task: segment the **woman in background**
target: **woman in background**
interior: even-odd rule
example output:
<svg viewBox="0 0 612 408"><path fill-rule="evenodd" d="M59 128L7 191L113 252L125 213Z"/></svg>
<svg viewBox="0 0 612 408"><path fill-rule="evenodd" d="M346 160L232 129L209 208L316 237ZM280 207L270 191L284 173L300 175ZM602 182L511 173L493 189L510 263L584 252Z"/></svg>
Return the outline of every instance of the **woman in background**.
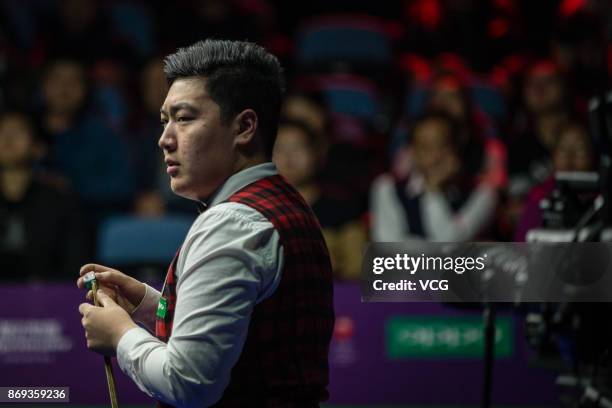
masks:
<svg viewBox="0 0 612 408"><path fill-rule="evenodd" d="M461 147L460 138L461 127L453 117L444 112L434 111L421 116L414 123L408 149L412 166L410 173L405 177L385 175L376 180L373 186L371 196L372 230L372 241L388 241L426 240L444 242L455 242L468 241L477 238L489 223L496 206L496 191L491 188L479 186L478 181L467 169Z"/></svg>
<svg viewBox="0 0 612 408"><path fill-rule="evenodd" d="M593 170L595 164L590 136L585 126L577 121L566 121L560 125L552 147L552 157L554 173L541 183L532 187L527 196L522 214L515 232L514 240L518 242L525 242L528 231L535 228L542 227L542 213L540 209L540 201L551 194L555 186L555 172L583 172Z"/></svg>
<svg viewBox="0 0 612 408"><path fill-rule="evenodd" d="M324 162L326 149L322 136L304 122L293 120L286 120L280 123L273 154L273 160L280 174L284 176L300 193L312 208L321 225L324 237L329 249L334 273L337 278L358 279L360 271L360 255L363 251L367 236L366 228L360 217L359 207L353 203L348 203L335 196L330 192L324 190L319 182L318 176Z"/></svg>

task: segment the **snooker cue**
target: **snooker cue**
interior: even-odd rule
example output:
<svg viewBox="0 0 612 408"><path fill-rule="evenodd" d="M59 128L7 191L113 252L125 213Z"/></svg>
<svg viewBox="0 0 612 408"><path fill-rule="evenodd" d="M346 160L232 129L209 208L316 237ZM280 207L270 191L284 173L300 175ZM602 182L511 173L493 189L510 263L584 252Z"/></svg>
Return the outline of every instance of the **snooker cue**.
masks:
<svg viewBox="0 0 612 408"><path fill-rule="evenodd" d="M107 356L104 356L104 361L105 371L111 403L111 408L118 408L118 405L116 392L115 383L111 362L111 358ZM94 304L96 306L100 306L96 294L98 287L97 281L95 279L91 282L92 286L91 288L93 296Z"/></svg>

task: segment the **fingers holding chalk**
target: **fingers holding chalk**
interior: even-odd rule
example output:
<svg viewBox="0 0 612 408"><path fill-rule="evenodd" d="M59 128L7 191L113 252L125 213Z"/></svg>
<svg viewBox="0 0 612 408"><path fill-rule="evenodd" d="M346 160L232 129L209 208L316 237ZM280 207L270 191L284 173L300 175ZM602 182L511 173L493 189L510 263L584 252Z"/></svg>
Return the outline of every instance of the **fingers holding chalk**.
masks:
<svg viewBox="0 0 612 408"><path fill-rule="evenodd" d="M95 272L91 271L90 271L83 276L83 284L86 288L90 290L90 291L93 290L93 285L96 280Z"/></svg>

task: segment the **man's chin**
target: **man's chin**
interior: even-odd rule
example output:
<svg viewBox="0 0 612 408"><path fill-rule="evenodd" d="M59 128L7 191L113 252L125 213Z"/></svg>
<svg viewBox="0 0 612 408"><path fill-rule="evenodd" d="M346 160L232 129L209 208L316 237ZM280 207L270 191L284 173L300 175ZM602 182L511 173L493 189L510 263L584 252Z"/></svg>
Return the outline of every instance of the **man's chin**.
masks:
<svg viewBox="0 0 612 408"><path fill-rule="evenodd" d="M174 178L172 178L170 183L170 187L173 193L182 197L186 194L185 187L180 181Z"/></svg>
<svg viewBox="0 0 612 408"><path fill-rule="evenodd" d="M195 194L188 189L185 185L178 180L174 179L172 179L170 185L170 187L173 193L183 198L189 199L192 200L198 200L197 194Z"/></svg>

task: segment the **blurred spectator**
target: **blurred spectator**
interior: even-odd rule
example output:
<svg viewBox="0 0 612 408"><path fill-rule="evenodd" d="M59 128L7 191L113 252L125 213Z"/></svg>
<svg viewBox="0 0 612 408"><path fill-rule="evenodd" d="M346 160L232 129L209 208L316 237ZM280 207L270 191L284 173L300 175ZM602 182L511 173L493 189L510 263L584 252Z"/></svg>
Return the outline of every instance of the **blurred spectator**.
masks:
<svg viewBox="0 0 612 408"><path fill-rule="evenodd" d="M163 186L168 186L162 171L163 155L157 144L157 140L161 133L159 110L164 100L168 89L163 70L163 63L161 59L155 59L148 62L141 70L139 83L140 105L141 109L137 112L138 116L130 138L132 153L135 160L137 190L134 207L136 214L146 216L162 216L166 211L166 202L159 190Z"/></svg>
<svg viewBox="0 0 612 408"><path fill-rule="evenodd" d="M163 61L157 57L146 63L140 72L139 90L140 100L138 104L140 108L136 113L135 122L130 132L130 142L136 170L136 193L134 205L134 210L137 215L144 216L161 216L169 212L183 212L194 213L194 206L192 202L176 195L171 191L163 158L163 154L158 146L158 142L162 129L160 125L160 109L164 101L168 88L163 70Z"/></svg>
<svg viewBox="0 0 612 408"><path fill-rule="evenodd" d="M300 82L300 91L289 94L286 99L281 112L285 118L292 119L304 122L319 135L319 142L325 151L325 161L322 165L319 178L322 186L326 191L332 191L338 197L351 202L363 212L367 212L367 196L373 173L377 174L381 171L372 171L373 163L381 162L382 158L374 143L366 144L372 141L378 141L384 149L382 136L373 131L366 121L360 118L337 112L332 112L329 106L332 102L318 86L302 78Z"/></svg>
<svg viewBox="0 0 612 408"><path fill-rule="evenodd" d="M315 132L303 122L295 121L285 121L280 124L273 154L273 159L280 174L287 178L296 188L312 208L322 227L324 236L330 251L335 277L356 279L359 275L360 269L360 257L355 255L362 253L366 240L366 229L359 217L360 213L358 208L354 204L345 202L322 190L318 177L324 161L325 147L321 142L320 135Z"/></svg>
<svg viewBox="0 0 612 408"><path fill-rule="evenodd" d="M58 60L49 65L44 74L42 85L42 111L40 116L41 128L50 145L49 166L66 178L72 188L81 198L86 206L98 217L103 216L111 212L126 210L133 193L133 176L129 153L126 143L95 114L90 105L89 88L84 67L76 61Z"/></svg>
<svg viewBox="0 0 612 408"><path fill-rule="evenodd" d="M5 112L0 117L0 268L2 281L12 281L73 279L77 274L80 267L89 257L88 236L84 228L84 224L75 199L59 189L43 181L34 171L35 166L44 153L44 146L35 131L31 120L23 114L14 112Z"/></svg>
<svg viewBox="0 0 612 408"><path fill-rule="evenodd" d="M302 122L309 126L313 131L320 135L329 135L329 114L324 96L318 92L310 92L306 93L294 92L286 96L282 109L282 116L288 119Z"/></svg>
<svg viewBox="0 0 612 408"><path fill-rule="evenodd" d="M569 111L567 91L558 67L550 61L542 61L533 65L529 70L526 77L523 90L524 117L519 117L517 136L511 143L509 147L509 166L510 176L509 195L514 199L522 199L534 184L539 183L547 179L552 170L551 159L551 149L556 143L556 128L569 117Z"/></svg>
<svg viewBox="0 0 612 408"><path fill-rule="evenodd" d="M261 43L265 29L255 10L250 10L241 3L248 3L237 0L200 0L198 1L170 2L162 2L158 3L157 17L160 30L158 37L162 42L162 49L173 49L207 38L220 38L234 40L249 40ZM257 7L266 11L270 10L264 0L251 1L251 5L259 3Z"/></svg>
<svg viewBox="0 0 612 408"><path fill-rule="evenodd" d="M404 38L404 49L430 58L444 52L458 53L477 71L487 70L509 53L514 52L521 44L535 50L549 43L547 36L553 21L549 14L554 8L550 0L530 1L515 1L449 0L402 0L404 25L406 32ZM527 18L538 20L540 31L532 31L528 33L530 42L522 44L521 40L526 36L525 29L530 30L523 24ZM537 13L537 18L531 17Z"/></svg>
<svg viewBox="0 0 612 408"><path fill-rule="evenodd" d="M579 11L570 15L560 18L557 24L552 50L555 59L561 71L568 80L573 95L580 98L579 103L586 107L587 100L599 94L611 85L607 62L609 41L606 37L602 19L607 18L605 14L599 15L585 11Z"/></svg>
<svg viewBox="0 0 612 408"><path fill-rule="evenodd" d="M587 129L579 121L567 121L560 125L557 131L558 135L552 149L552 157L554 172L581 172L593 170L595 161L590 137ZM525 241L528 231L534 228L542 227L542 215L539 204L541 200L550 195L555 186L554 173L548 179L532 188L527 197L522 214L515 233L514 240L518 242Z"/></svg>
<svg viewBox="0 0 612 408"><path fill-rule="evenodd" d="M612 3L608 0L486 0L402 0L376 4L365 0L295 3L272 0L202 0L170 3L159 1L39 0L32 2L0 1L0 107L31 107L32 95L40 96L36 106L41 138L48 142L48 152L41 167L59 173L93 219L133 209L137 215L158 216L172 212L193 212L193 203L171 194L157 142L160 134L159 109L167 91L161 60L150 56L164 54L186 44L210 36L257 41L283 57L288 81L303 92L288 94L282 116L299 124L288 126L293 139L281 135L279 140L308 140L307 132L315 133L314 141L298 143L297 151L313 163L300 187L327 228L326 237L334 247L332 232L365 214L372 177L386 167L387 124L396 122L395 113L405 112L391 143L393 176L380 177L370 191L391 206L389 214L373 214L390 225L388 237L440 238L423 226L422 235L414 234L414 210L404 229L399 211L406 218L401 194L429 203L424 181L427 163L412 150L418 148L410 132L418 114L443 111L457 122L452 152L443 154L448 174L455 155L459 160L459 170L440 187L451 213L450 218L462 225L474 201L485 207L483 225L450 227L441 235L464 239L471 237L512 239L526 199L526 215L533 200L551 181L552 170L559 168L556 150L560 145L557 129L576 113L584 115L589 97L608 88L612 69ZM329 108L339 101L306 81L321 77L322 71L306 72L295 57L298 35L308 20L340 14L376 17L390 40L393 63L378 71L376 126ZM343 265L341 250L331 249L340 276L350 276L354 268ZM331 63L335 74L354 74L365 67ZM402 69L413 76L407 95L398 75ZM492 208L496 209L495 230L483 230ZM361 102L349 95L345 105L359 108ZM436 118L439 133L448 133ZM35 80L43 66L42 84ZM411 190L421 179L421 189ZM374 224L373 232L385 233Z"/></svg>
<svg viewBox="0 0 612 408"><path fill-rule="evenodd" d="M406 50L414 51L427 57L433 57L439 53L451 51L459 51L464 56L468 58L473 65L481 68L490 62L491 53L482 51L487 49L487 37L486 32L483 28L491 15L491 3L473 0L463 0L459 1L447 0L403 0L406 34L404 41Z"/></svg>
<svg viewBox="0 0 612 408"><path fill-rule="evenodd" d="M37 42L32 54L39 54L48 59L62 58L68 56L78 57L82 61L91 64L98 60L108 58L116 58L121 60L125 63L138 54L133 52L115 31L104 3L96 0L61 0L51 3L54 7L40 9L32 6L33 11L38 15L39 24Z"/></svg>
<svg viewBox="0 0 612 408"><path fill-rule="evenodd" d="M411 145L403 143L411 137L409 131L411 118L407 116L414 112L432 110L445 112L456 120L461 128L458 135L461 152L467 171L477 178L479 183L482 183L499 192L506 187L507 178L506 157L506 147L497 134L497 128L492 120L480 109L474 104L467 84L469 72L459 73L452 73L446 72L437 74L428 84L427 92L424 97L423 108L412 107L406 116L401 119L395 131L391 148L394 172L402 176L407 176L411 168L410 156L407 150ZM397 147L403 145L403 150Z"/></svg>
<svg viewBox="0 0 612 408"><path fill-rule="evenodd" d="M429 109L444 111L460 124L459 142L461 149L461 154L464 161L465 171L477 177L477 182L498 191L506 187L507 176L506 159L506 147L500 139L494 124L481 110L476 107L470 95L468 86L456 74L441 74L432 82L427 104Z"/></svg>
<svg viewBox="0 0 612 408"><path fill-rule="evenodd" d="M388 241L425 240L450 242L476 239L490 221L496 205L496 191L485 184L478 185L465 164L466 157L462 155L461 140L461 125L451 116L442 112L429 112L415 121L411 134L409 151L413 166L408 176L384 175L378 178L373 185L371 196L372 230L372 240L377 241Z"/></svg>

